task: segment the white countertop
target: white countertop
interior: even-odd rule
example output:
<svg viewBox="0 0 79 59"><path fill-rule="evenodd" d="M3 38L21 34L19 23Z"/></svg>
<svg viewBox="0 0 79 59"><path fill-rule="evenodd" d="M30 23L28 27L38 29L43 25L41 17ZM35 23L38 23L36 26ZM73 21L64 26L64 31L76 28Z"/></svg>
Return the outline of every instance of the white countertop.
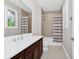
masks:
<svg viewBox="0 0 79 59"><path fill-rule="evenodd" d="M19 40L15 42L13 40L12 42L10 38L9 41L7 41L8 39L5 38L5 42L4 40L5 43L4 51L5 53L4 52L5 55L5 59L9 59L17 54L23 50L31 45L37 41L44 36L29 36L25 37L23 40ZM12 37L12 39L13 39L13 38Z"/></svg>

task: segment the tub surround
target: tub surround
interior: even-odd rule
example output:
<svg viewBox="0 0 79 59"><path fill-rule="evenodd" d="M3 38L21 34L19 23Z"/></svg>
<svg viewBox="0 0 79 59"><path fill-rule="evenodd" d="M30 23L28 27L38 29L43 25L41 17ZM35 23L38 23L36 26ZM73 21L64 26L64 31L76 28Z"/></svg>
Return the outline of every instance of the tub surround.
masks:
<svg viewBox="0 0 79 59"><path fill-rule="evenodd" d="M18 35L19 36L7 37L5 38L5 47L4 48L6 49L4 51L5 51L5 59L9 59L11 58L22 51L23 50L27 48L36 42L39 41L41 38L43 38L43 36L30 36L30 35L23 35L21 36L21 35ZM17 38L18 38L18 39ZM17 39L17 40L16 39Z"/></svg>

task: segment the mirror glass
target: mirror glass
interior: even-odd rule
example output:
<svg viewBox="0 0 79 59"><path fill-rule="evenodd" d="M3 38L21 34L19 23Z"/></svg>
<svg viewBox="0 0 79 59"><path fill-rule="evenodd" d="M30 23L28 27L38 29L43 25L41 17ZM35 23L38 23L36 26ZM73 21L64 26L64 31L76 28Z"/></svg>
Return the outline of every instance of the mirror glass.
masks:
<svg viewBox="0 0 79 59"><path fill-rule="evenodd" d="M5 37L17 35L23 34L27 34L32 32L32 13L31 9L26 5L28 4L25 4L20 0L15 1L17 0L6 0L4 1L5 3L4 2L5 9L4 7L5 11L5 21L4 19L5 23L4 30L4 35Z"/></svg>

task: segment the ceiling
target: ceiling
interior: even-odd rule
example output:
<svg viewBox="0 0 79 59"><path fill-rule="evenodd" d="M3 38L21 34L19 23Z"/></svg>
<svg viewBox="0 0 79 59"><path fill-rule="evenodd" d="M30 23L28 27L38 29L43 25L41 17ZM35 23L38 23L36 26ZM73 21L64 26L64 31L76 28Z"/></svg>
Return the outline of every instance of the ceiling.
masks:
<svg viewBox="0 0 79 59"><path fill-rule="evenodd" d="M21 8L30 13L32 12L32 11L29 5L27 4L26 6L26 2L24 2L21 0L7 0L9 1L15 5Z"/></svg>
<svg viewBox="0 0 79 59"><path fill-rule="evenodd" d="M34 0L37 1L38 5L45 11L60 11L63 5L64 1L65 0ZM29 6L29 3L23 1L31 1L29 0L8 0L10 1L16 5L24 9L29 12L31 12L32 8L31 10L31 6Z"/></svg>
<svg viewBox="0 0 79 59"><path fill-rule="evenodd" d="M44 11L57 11L61 10L62 6L64 2L64 0L37 0L37 2Z"/></svg>

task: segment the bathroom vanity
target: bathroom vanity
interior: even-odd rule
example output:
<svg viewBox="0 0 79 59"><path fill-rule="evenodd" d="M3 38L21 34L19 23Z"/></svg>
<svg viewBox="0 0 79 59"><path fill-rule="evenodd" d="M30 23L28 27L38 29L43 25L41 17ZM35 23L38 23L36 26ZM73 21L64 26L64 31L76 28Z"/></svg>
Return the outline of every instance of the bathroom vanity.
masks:
<svg viewBox="0 0 79 59"><path fill-rule="evenodd" d="M19 53L11 58L12 59L40 59L40 58L42 54L43 50L42 46L43 48L42 43L42 38L30 46Z"/></svg>
<svg viewBox="0 0 79 59"><path fill-rule="evenodd" d="M30 39L25 39L25 41L23 42L19 42L18 45L15 46L16 45L11 45L7 47L7 50L5 50L5 59L40 59L43 52L43 37L41 36L34 36L36 37L32 36L34 37L27 37ZM13 50L11 46L13 46L15 47ZM8 49L8 47L9 47L9 48ZM11 51L11 49L12 49L12 50Z"/></svg>

